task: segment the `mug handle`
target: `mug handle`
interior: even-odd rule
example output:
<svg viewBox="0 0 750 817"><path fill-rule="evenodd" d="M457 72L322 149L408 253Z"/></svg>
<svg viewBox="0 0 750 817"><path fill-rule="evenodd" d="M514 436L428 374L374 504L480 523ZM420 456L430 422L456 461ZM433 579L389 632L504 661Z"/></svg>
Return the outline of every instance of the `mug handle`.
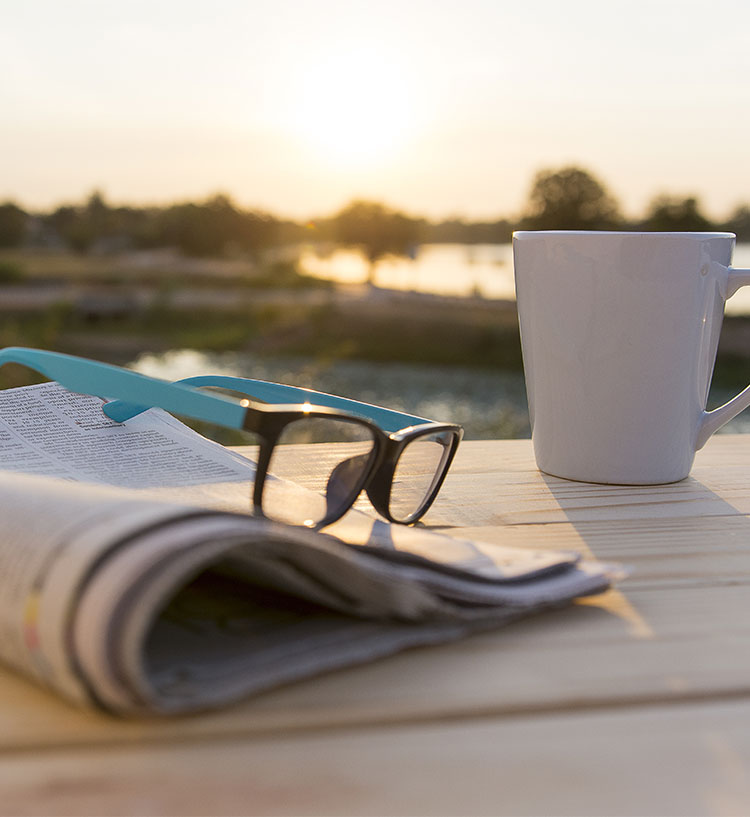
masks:
<svg viewBox="0 0 750 817"><path fill-rule="evenodd" d="M696 450L700 450L714 433L750 405L750 385L723 405L711 411L703 411L696 442ZM750 285L750 269L744 269L729 267L714 263L724 277L726 289L724 297L725 302L743 286Z"/></svg>

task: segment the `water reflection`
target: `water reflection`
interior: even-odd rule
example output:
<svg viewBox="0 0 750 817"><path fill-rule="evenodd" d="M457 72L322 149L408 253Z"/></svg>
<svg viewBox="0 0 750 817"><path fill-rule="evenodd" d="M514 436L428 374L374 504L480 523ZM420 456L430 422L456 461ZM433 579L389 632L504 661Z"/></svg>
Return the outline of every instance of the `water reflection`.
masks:
<svg viewBox="0 0 750 817"><path fill-rule="evenodd" d="M323 363L305 359L254 359L239 353L206 353L182 349L156 355L143 355L130 365L139 371L170 380L200 374L212 373L256 378L313 388L387 406L432 419L462 423L468 439L528 437L530 433L525 390L522 373L430 366L420 366L349 361ZM511 245L425 245L414 260L389 258L377 264L375 284L384 287L466 296L474 294L495 298L514 299ZM366 282L369 269L361 255L353 251L335 250L327 255L308 247L302 253L302 263L307 272L341 281ZM750 287L746 287L727 303L727 314L750 314ZM734 266L750 268L750 244L739 244L734 252ZM733 420L724 431L750 432L750 409ZM713 408L729 399L733 393L712 389L708 405Z"/></svg>
<svg viewBox="0 0 750 817"><path fill-rule="evenodd" d="M204 353L191 350L174 350L160 355L144 354L129 365L140 372L170 380L206 373L249 377L311 388L389 407L432 419L463 424L468 439L492 439L530 436L525 389L522 374L486 370L467 370L456 367L421 366L344 361L324 364L302 359L254 359L238 353Z"/></svg>
<svg viewBox="0 0 750 817"><path fill-rule="evenodd" d="M488 298L515 299L511 245L426 244L419 247L413 258L399 257L387 257L376 264L374 283L380 287L466 297L476 295ZM361 254L353 250L309 246L302 249L299 266L307 273L318 277L349 283L364 283L368 279L369 265Z"/></svg>
<svg viewBox="0 0 750 817"><path fill-rule="evenodd" d="M414 258L386 258L376 264L374 284L381 287L458 296L479 295L486 298L515 299L511 245L426 244L420 247ZM349 283L364 283L368 279L369 265L361 254L353 250L309 246L302 249L300 257L301 268L309 274L326 279ZM750 286L740 290L727 304L726 314L750 314ZM733 263L736 267L750 268L750 243L740 243L735 248Z"/></svg>
<svg viewBox="0 0 750 817"><path fill-rule="evenodd" d="M311 388L389 407L432 419L463 424L467 439L495 439L529 437L530 433L525 387L522 374L518 373L448 367L345 361L324 363L303 359L255 359L240 353L206 353L184 349L158 354L144 354L131 363L130 367L147 374L169 380L207 373L248 377ZM723 427L722 432L750 433L750 408ZM733 392L712 388L708 407L713 408L734 396Z"/></svg>

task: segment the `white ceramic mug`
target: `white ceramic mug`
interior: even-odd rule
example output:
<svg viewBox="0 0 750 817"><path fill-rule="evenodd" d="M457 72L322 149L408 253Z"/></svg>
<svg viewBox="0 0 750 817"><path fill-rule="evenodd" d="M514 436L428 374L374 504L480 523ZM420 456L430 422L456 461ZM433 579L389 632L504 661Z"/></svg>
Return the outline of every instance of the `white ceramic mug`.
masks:
<svg viewBox="0 0 750 817"><path fill-rule="evenodd" d="M732 233L646 233L642 232L520 231L513 236L515 276L523 356L535 454L539 468L549 474L575 480L617 484L656 484L677 481L688 475L697 449L717 430L750 404L750 387L713 412L705 410L726 300L740 287L750 283L750 271L729 267L735 238Z"/></svg>

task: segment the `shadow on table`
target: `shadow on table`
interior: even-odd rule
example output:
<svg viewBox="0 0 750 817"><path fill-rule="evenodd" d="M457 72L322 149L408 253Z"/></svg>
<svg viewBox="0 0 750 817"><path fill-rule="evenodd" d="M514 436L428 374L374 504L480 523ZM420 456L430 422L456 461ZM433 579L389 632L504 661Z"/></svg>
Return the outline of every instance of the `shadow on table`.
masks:
<svg viewBox="0 0 750 817"><path fill-rule="evenodd" d="M605 562L622 563L630 573L609 601L617 614L629 620L634 631L643 637L654 637L644 611L639 611L627 596L630 590L647 588L655 591L689 583L733 579L732 561L711 557L701 543L724 536L729 550L742 547L750 538L750 520L745 513L696 478L690 476L676 483L654 486L619 486L569 481L541 473L544 484L578 537L578 549L587 556Z"/></svg>

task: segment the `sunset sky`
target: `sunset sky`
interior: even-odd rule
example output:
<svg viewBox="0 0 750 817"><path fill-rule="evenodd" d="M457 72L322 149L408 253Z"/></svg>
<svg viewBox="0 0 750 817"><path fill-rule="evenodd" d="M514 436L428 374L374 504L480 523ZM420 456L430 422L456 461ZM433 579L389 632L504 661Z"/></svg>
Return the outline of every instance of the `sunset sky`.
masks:
<svg viewBox="0 0 750 817"><path fill-rule="evenodd" d="M240 204L300 218L333 212L354 196L378 199L417 215L495 218L520 212L536 170L575 163L589 169L610 187L628 214L639 214L656 193L697 194L711 217L721 217L750 197L750 9L748 1L578 0L454 0L348 0L128 0L127 4L82 0L26 0L4 6L0 36L0 199L10 198L31 209L80 199L97 187L114 203L160 203L226 191Z"/></svg>

